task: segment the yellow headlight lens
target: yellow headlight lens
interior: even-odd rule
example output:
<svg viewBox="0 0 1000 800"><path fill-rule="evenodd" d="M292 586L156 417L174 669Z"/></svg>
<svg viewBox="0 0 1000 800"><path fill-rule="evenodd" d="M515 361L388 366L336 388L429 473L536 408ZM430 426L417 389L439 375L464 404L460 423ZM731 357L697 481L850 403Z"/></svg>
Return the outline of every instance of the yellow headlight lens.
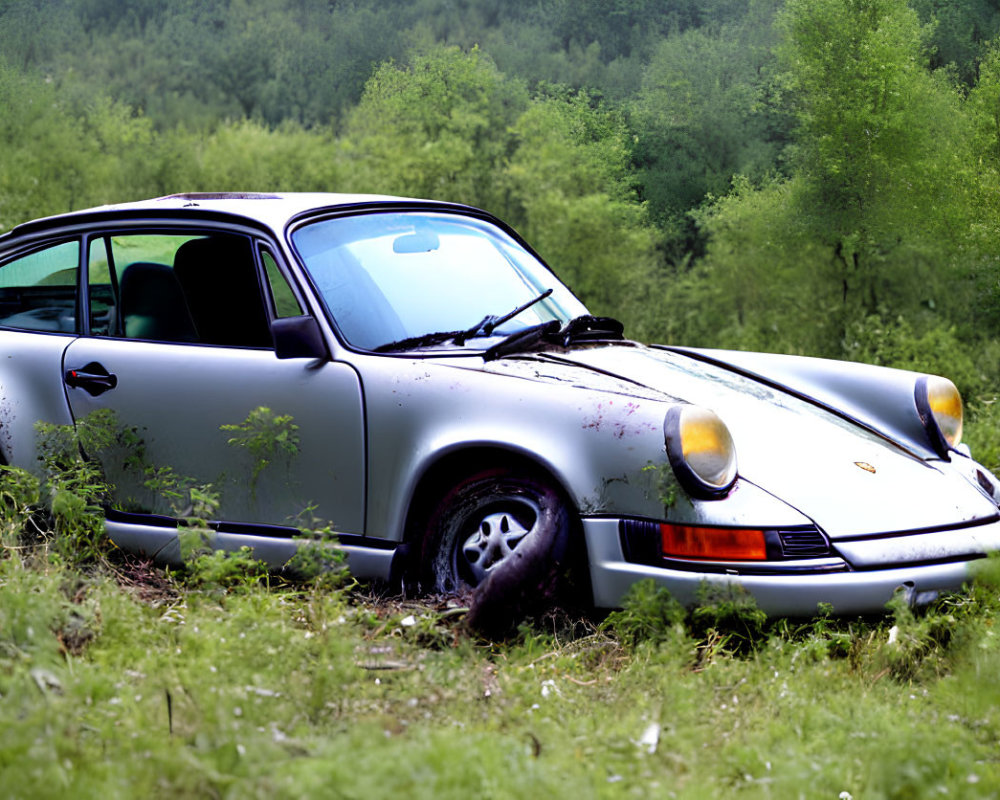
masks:
<svg viewBox="0 0 1000 800"><path fill-rule="evenodd" d="M937 376L928 376L926 383L926 392L927 404L942 435L949 446L956 447L961 441L963 430L963 406L960 394L951 380Z"/></svg>
<svg viewBox="0 0 1000 800"><path fill-rule="evenodd" d="M734 443L728 428L714 412L704 408L693 406L679 406L669 411L665 425L667 449L675 473L689 491L693 489L695 494L707 494L715 496L728 490L736 479L737 465ZM693 479L695 485L689 485Z"/></svg>

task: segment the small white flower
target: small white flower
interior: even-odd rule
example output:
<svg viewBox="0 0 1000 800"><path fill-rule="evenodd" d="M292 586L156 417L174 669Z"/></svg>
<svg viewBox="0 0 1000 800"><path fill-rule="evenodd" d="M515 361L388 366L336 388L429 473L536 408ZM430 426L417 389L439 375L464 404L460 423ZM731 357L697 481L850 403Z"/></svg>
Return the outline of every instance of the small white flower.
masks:
<svg viewBox="0 0 1000 800"><path fill-rule="evenodd" d="M657 748L661 730L661 726L654 722L647 726L639 740L634 743L644 749L647 753L651 754L655 752Z"/></svg>
<svg viewBox="0 0 1000 800"><path fill-rule="evenodd" d="M417 625L417 620L414 615L410 615L400 620L400 625L404 627L411 627Z"/></svg>
<svg viewBox="0 0 1000 800"><path fill-rule="evenodd" d="M899 630L898 626L895 625L890 628L887 643L891 645L896 644Z"/></svg>
<svg viewBox="0 0 1000 800"><path fill-rule="evenodd" d="M853 796L847 791L842 791L839 795L839 800L853 800Z"/></svg>

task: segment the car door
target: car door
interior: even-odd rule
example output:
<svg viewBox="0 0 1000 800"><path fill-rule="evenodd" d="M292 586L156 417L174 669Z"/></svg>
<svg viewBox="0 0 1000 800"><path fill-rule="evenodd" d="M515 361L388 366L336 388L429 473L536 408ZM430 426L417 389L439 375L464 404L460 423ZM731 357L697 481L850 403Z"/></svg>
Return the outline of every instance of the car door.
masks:
<svg viewBox="0 0 1000 800"><path fill-rule="evenodd" d="M35 421L69 424L71 420L62 383L63 352L74 339L78 328L77 307L77 276L81 240L74 237L33 243L0 259L0 425L0 453L3 463L30 468L37 466Z"/></svg>
<svg viewBox="0 0 1000 800"><path fill-rule="evenodd" d="M286 279L273 249L246 232L161 228L97 232L87 238L87 324L84 334L70 344L65 355L66 392L76 421L99 409L113 409L118 423L140 436L147 473L142 475L120 452L107 467L117 487L116 504L125 511L180 516L186 512L187 494L154 491L147 483L152 467L160 485L179 477L181 485L208 485L220 496L216 519L229 522L273 525L330 524L340 533L364 533L365 466L362 391L356 371L345 362L307 358L277 359L268 327L275 317L301 315L307 303ZM267 448L285 430L285 446Z"/></svg>

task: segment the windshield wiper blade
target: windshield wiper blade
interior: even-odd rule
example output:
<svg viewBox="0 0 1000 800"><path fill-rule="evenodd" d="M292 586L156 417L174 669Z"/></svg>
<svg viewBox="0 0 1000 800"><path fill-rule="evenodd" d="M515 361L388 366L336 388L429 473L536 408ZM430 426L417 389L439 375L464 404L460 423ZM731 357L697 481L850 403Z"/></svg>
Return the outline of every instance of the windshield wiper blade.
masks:
<svg viewBox="0 0 1000 800"><path fill-rule="evenodd" d="M561 329L556 321L552 321L520 330L509 335L484 353L484 361L490 361L516 353L528 353L554 348L569 348L576 344L588 342L617 341L624 339L624 327L621 322L612 318L584 315L567 322Z"/></svg>
<svg viewBox="0 0 1000 800"><path fill-rule="evenodd" d="M522 329L511 334L495 345L486 350L483 356L484 361L496 360L510 354L531 352L537 349L540 344L544 347L558 344L560 326L558 321L554 320Z"/></svg>
<svg viewBox="0 0 1000 800"><path fill-rule="evenodd" d="M448 332L434 332L391 342L373 348L371 352L379 353L411 350L451 341L462 332L456 331Z"/></svg>
<svg viewBox="0 0 1000 800"><path fill-rule="evenodd" d="M475 337L481 334L488 337L492 334L493 330L554 293L552 288L546 290L528 302L501 316L487 315L474 326L456 335L453 340L455 344L463 345L467 339Z"/></svg>
<svg viewBox="0 0 1000 800"><path fill-rule="evenodd" d="M479 335L490 336L493 330L552 294L554 290L550 288L526 303L501 316L488 315L471 328L461 331L433 332L403 339L381 345L371 349L376 353L405 351L450 342L461 346L469 339ZM511 335L516 336L524 331L518 331ZM527 332L534 329L528 327ZM554 323L557 329L559 323Z"/></svg>

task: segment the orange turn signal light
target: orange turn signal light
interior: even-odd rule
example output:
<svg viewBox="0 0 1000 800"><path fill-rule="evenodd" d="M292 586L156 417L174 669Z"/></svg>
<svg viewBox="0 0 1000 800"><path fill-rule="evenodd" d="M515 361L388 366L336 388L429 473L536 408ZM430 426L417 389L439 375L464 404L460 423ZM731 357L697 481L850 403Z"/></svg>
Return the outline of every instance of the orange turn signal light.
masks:
<svg viewBox="0 0 1000 800"><path fill-rule="evenodd" d="M746 529L710 528L662 523L660 527L661 532L662 554L667 557L727 561L758 561L767 559L765 536L762 530Z"/></svg>

